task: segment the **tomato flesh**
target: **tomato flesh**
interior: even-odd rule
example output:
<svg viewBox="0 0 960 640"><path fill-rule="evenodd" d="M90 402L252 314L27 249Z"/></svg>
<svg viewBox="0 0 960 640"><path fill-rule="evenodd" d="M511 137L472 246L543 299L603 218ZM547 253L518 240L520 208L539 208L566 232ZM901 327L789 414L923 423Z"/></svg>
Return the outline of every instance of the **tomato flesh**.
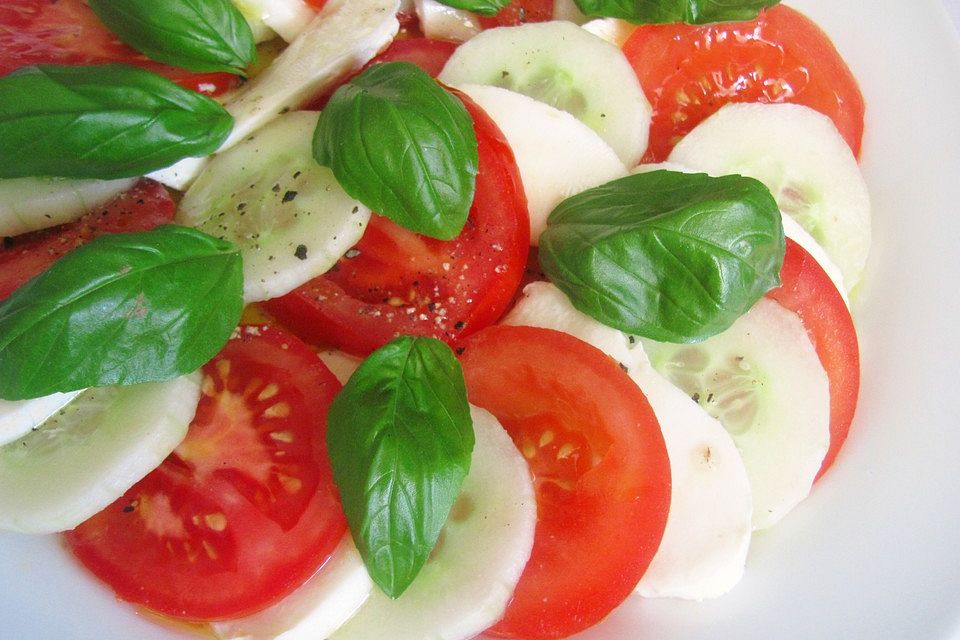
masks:
<svg viewBox="0 0 960 640"><path fill-rule="evenodd" d="M286 295L263 304L267 311L303 338L360 355L368 354L399 335L425 335L451 343L496 321L507 308L522 278L529 245L529 225L525 197L511 149L494 123L471 100L459 94L473 119L479 147L479 167L475 197L465 228L454 240L442 241L421 236L375 214L360 242L326 274Z"/></svg>
<svg viewBox="0 0 960 640"><path fill-rule="evenodd" d="M833 463L847 437L856 409L859 391L860 363L858 340L853 320L845 301L831 279L813 257L797 243L788 238L784 262L781 272L781 286L766 295L799 316L814 346L828 377L830 401L830 445L817 476L818 480Z"/></svg>
<svg viewBox="0 0 960 640"><path fill-rule="evenodd" d="M219 95L239 85L239 78L228 73L198 73L155 62L123 43L106 28L84 0L5 0L0 7L0 77L21 67L34 64L61 64L72 65L101 64L113 62L132 64L162 75L187 88L209 95Z"/></svg>
<svg viewBox="0 0 960 640"><path fill-rule="evenodd" d="M103 234L148 230L161 224L172 222L175 212L175 204L166 189L160 184L151 180L143 179L131 189L100 208L90 212L73 222L42 230L4 239L0 249L0 300L7 298L14 290L49 267L56 260L70 250L80 246Z"/></svg>
<svg viewBox="0 0 960 640"><path fill-rule="evenodd" d="M554 0L514 0L493 16L480 16L481 26L486 29L502 26L514 26L532 22L542 22L553 19Z"/></svg>
<svg viewBox="0 0 960 640"><path fill-rule="evenodd" d="M704 25L644 25L636 28L622 49L633 66L653 110L649 145L642 162L660 162L666 160L673 146L699 123L727 103L736 102L797 103L818 110L831 118L855 155L859 155L863 131L864 101L854 77L825 33L804 15L784 5L778 5L765 11L754 21L720 23Z"/></svg>
<svg viewBox="0 0 960 640"><path fill-rule="evenodd" d="M266 325L246 325L204 369L203 395L187 436L166 461L106 509L65 535L69 546L84 565L115 590L119 597L163 614L191 620L212 620L244 616L266 607L301 585L327 560L347 529L325 446L325 415L341 385L310 349L293 336Z"/></svg>
<svg viewBox="0 0 960 640"><path fill-rule="evenodd" d="M660 545L670 503L670 468L659 424L643 393L615 361L590 345L564 333L531 327L493 326L464 339L459 348L470 402L488 410L500 421L530 465L536 491L538 515L533 552L503 618L489 633L505 637L532 639L565 637L599 622L632 592Z"/></svg>

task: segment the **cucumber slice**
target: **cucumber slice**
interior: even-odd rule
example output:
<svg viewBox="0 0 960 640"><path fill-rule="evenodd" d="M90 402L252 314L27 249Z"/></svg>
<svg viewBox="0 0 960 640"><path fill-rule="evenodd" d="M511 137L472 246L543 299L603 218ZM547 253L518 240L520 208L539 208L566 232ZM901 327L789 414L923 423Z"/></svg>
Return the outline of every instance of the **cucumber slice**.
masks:
<svg viewBox="0 0 960 640"><path fill-rule="evenodd" d="M513 150L527 199L531 231L531 244L537 246L540 234L545 230L547 217L562 200L588 189L627 175L627 170L610 146L592 130L570 114L516 92L492 86L472 85L459 85L460 89L468 95L495 121Z"/></svg>
<svg viewBox="0 0 960 640"><path fill-rule="evenodd" d="M0 179L0 236L13 236L70 222L97 208L133 186L137 179L123 179L110 181L54 178L33 178Z"/></svg>
<svg viewBox="0 0 960 640"><path fill-rule="evenodd" d="M781 212L782 222L785 236L795 241L813 257L832 281L843 299L848 309L850 309L850 303L839 267L835 264L815 239L795 220L790 216Z"/></svg>
<svg viewBox="0 0 960 640"><path fill-rule="evenodd" d="M315 96L334 86L345 77L360 69L392 41L398 32L399 24L396 15L400 4L399 0L328 0L319 14L306 28L264 71L228 97L224 106L234 118L234 129L219 150L225 150L248 138L254 131L281 115L298 108ZM169 167L153 173L148 176L180 191L188 188L206 164L206 158L187 158Z"/></svg>
<svg viewBox="0 0 960 640"><path fill-rule="evenodd" d="M807 107L791 104L732 104L724 107L685 136L669 156L669 161L715 175L739 174L756 178L768 187L782 210L798 221L826 251L840 269L848 292L852 291L859 282L865 267L871 239L870 203L866 185L853 154L828 117Z"/></svg>
<svg viewBox="0 0 960 640"><path fill-rule="evenodd" d="M268 29L273 31L287 42L291 42L303 32L317 14L316 10L302 0L233 0L249 22L258 22Z"/></svg>
<svg viewBox="0 0 960 640"><path fill-rule="evenodd" d="M646 149L651 110L634 71L618 48L569 22L556 21L491 29L483 32L457 49L439 76L440 81L450 85L478 84L498 86L524 94L570 113L594 130L608 143L627 167L637 163Z"/></svg>
<svg viewBox="0 0 960 640"><path fill-rule="evenodd" d="M317 112L292 112L276 120L240 144L215 157L184 196L176 216L177 223L198 228L214 236L230 240L240 247L244 265L244 297L247 302L263 300L282 295L328 270L351 247L359 241L370 217L370 210L344 192L329 168L318 165L312 157L311 142L318 117Z"/></svg>
<svg viewBox="0 0 960 640"><path fill-rule="evenodd" d="M468 40L478 34L482 29L477 15L471 12L449 6L435 0L414 0L414 6L422 32L427 38L449 40L455 42L462 42Z"/></svg>
<svg viewBox="0 0 960 640"><path fill-rule="evenodd" d="M216 636L225 640L315 640L327 638L353 616L370 595L374 585L348 532L322 568L303 585L277 603L264 610L250 616L234 620L212 623L211 628Z"/></svg>
<svg viewBox="0 0 960 640"><path fill-rule="evenodd" d="M41 534L71 529L110 504L162 462L184 438L200 398L200 374L193 374L162 383L150 383L126 387L105 387L86 390L34 432L0 448L0 529Z"/></svg>
<svg viewBox="0 0 960 640"><path fill-rule="evenodd" d="M671 506L664 535L657 553L637 587L637 592L644 596L698 599L717 597L730 590L742 578L751 535L752 498L749 482L743 462L731 437L718 422L652 368L638 341L579 312L559 289L546 282L533 282L526 287L521 298L503 323L544 327L566 332L598 348L622 364L647 397L659 420L670 460L672 484Z"/></svg>
<svg viewBox="0 0 960 640"><path fill-rule="evenodd" d="M333 636L331 640L425 640L436 639L453 640L473 638L500 619L531 553L536 519L536 504L532 483L526 463L496 419L484 410L471 406L476 440L470 471L431 557L413 583L399 598L392 600L376 589L356 615Z"/></svg>
<svg viewBox="0 0 960 640"><path fill-rule="evenodd" d="M681 389L721 422L734 439L745 464L754 497L753 529L771 527L807 496L829 445L829 388L826 374L799 318L774 301L762 298L753 308L722 333L696 344L669 344L642 340L653 367Z"/></svg>
<svg viewBox="0 0 960 640"><path fill-rule="evenodd" d="M621 49L637 27L637 26L623 20L615 18L596 18L582 24L582 28Z"/></svg>
<svg viewBox="0 0 960 640"><path fill-rule="evenodd" d="M318 352L318 355L323 362L327 367L335 376L341 384L345 384L356 370L362 362L362 358L357 357L338 350L326 350Z"/></svg>
<svg viewBox="0 0 960 640"><path fill-rule="evenodd" d="M261 43L270 40L276 36L276 33L268 27L262 18L262 13L258 5L260 3L253 0L232 0L234 5L246 20L251 29L255 43Z"/></svg>
<svg viewBox="0 0 960 640"><path fill-rule="evenodd" d="M14 401L0 400L0 446L20 438L39 426L46 420L59 411L78 395L80 390L67 393L56 393L38 398L20 401Z"/></svg>

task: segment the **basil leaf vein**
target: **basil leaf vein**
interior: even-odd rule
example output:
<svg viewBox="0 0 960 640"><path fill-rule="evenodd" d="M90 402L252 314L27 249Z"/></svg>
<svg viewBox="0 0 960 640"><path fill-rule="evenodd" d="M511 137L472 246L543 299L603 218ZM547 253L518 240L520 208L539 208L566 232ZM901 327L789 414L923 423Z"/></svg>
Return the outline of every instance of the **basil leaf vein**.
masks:
<svg viewBox="0 0 960 640"><path fill-rule="evenodd" d="M707 175L658 171L630 176L587 191L562 202L551 214L540 240L540 264L551 281L567 294L576 308L597 320L625 332L663 342L689 342L701 340L726 329L770 289L778 285L785 246L779 210L768 190L759 181L739 176L711 177Z"/></svg>
<svg viewBox="0 0 960 640"><path fill-rule="evenodd" d="M576 5L585 15L593 17L614 17L638 24L675 23L701 24L724 21L742 21L755 19L761 10L779 4L780 0L575 0Z"/></svg>
<svg viewBox="0 0 960 640"><path fill-rule="evenodd" d="M19 400L88 387L167 380L196 370L220 351L239 321L242 310L242 263L238 250L230 244L189 228L167 225L148 232L106 235L66 254L43 273L25 284L0 304L0 399Z"/></svg>
<svg viewBox="0 0 960 640"><path fill-rule="evenodd" d="M374 582L390 597L397 597L408 587L429 557L469 470L474 438L462 369L449 347L436 339L417 337L400 337L368 356L332 403L327 418L327 443L335 478L353 537Z"/></svg>
<svg viewBox="0 0 960 640"><path fill-rule="evenodd" d="M448 6L473 12L486 16L491 16L495 15L509 4L511 0L440 0L440 3Z"/></svg>
<svg viewBox="0 0 960 640"><path fill-rule="evenodd" d="M255 42L248 23L230 0L164 0L160 2L145 2L141 0L89 0L89 4L101 21L123 41L155 60L194 71L205 72L224 71L243 75L244 69L256 61Z"/></svg>
<svg viewBox="0 0 960 640"><path fill-rule="evenodd" d="M166 167L186 157L206 155L216 150L229 134L233 126L233 118L215 101L183 88L155 74L127 65L69 66L39 65L24 68L0 79L0 178L42 176L111 179L138 176Z"/></svg>
<svg viewBox="0 0 960 640"><path fill-rule="evenodd" d="M336 91L320 115L313 141L313 156L319 164L330 167L343 188L352 197L407 229L438 239L449 240L459 234L465 223L474 197L478 160L477 142L471 119L462 103L415 65L403 62L375 64Z"/></svg>

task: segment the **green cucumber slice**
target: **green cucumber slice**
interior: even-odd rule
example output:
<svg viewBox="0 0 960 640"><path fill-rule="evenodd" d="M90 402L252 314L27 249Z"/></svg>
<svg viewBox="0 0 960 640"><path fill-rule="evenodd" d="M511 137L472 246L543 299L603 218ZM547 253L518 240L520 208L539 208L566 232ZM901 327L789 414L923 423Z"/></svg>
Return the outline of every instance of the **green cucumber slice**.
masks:
<svg viewBox="0 0 960 640"><path fill-rule="evenodd" d="M136 179L121 179L112 181L37 177L0 180L0 236L13 236L71 222L107 202L134 185Z"/></svg>
<svg viewBox="0 0 960 640"><path fill-rule="evenodd" d="M524 94L572 114L599 134L614 150L623 163L630 167L636 164L646 149L651 110L634 71L618 48L570 22L556 21L490 29L459 46L439 76L441 82L451 85L476 84L497 86Z"/></svg>
<svg viewBox="0 0 960 640"><path fill-rule="evenodd" d="M330 640L367 640L385 638L392 640L463 639L473 638L500 619L531 553L536 519L536 502L527 464L497 420L486 411L471 406L476 439L471 468L431 557L409 588L394 601L376 589L354 617L332 636Z"/></svg>
<svg viewBox="0 0 960 640"><path fill-rule="evenodd" d="M177 223L195 227L216 237L229 240L240 247L244 265L244 297L246 302L263 300L283 295L326 271L361 238L370 216L370 210L344 192L329 168L318 165L312 157L311 143L318 116L317 112L292 112L277 119L243 142L217 156L208 164L181 201L176 218Z"/></svg>
<svg viewBox="0 0 960 640"><path fill-rule="evenodd" d="M31 433L0 448L0 529L37 534L51 533L71 529L107 506L161 463L184 438L200 398L200 375L193 374L170 381L123 387L105 387L86 390Z"/></svg>
<svg viewBox="0 0 960 640"><path fill-rule="evenodd" d="M829 390L827 376L800 320L795 314L769 299L762 299L727 330L700 343L688 344L669 344L642 340L653 367L721 422L734 439L746 467L754 498L753 529L757 530L771 527L807 496L830 443Z"/></svg>
<svg viewBox="0 0 960 640"><path fill-rule="evenodd" d="M0 400L0 446L20 438L39 426L46 420L55 414L76 397L81 391L74 391L66 393L56 393L38 398L19 401Z"/></svg>

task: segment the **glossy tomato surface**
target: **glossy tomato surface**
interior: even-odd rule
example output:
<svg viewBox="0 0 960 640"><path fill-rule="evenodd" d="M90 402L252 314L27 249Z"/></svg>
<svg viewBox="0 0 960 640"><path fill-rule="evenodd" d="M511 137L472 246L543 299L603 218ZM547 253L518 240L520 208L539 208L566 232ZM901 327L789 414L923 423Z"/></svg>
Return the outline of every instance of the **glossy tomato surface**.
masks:
<svg viewBox="0 0 960 640"><path fill-rule="evenodd" d="M375 214L360 242L327 273L286 295L265 303L265 308L281 322L309 341L333 346L358 355L365 355L400 335L432 336L451 343L494 322L504 313L523 276L529 245L529 225L525 196L512 151L493 121L469 99L459 94L472 118L478 141L479 163L475 197L464 229L454 240L442 241L421 236Z"/></svg>
<svg viewBox="0 0 960 640"><path fill-rule="evenodd" d="M103 234L148 230L161 224L172 222L175 211L175 204L166 189L158 183L151 180L143 179L131 189L105 205L88 213L76 221L51 228L3 239L0 249L0 300L5 299L17 288L46 269L57 259L70 250L80 246Z"/></svg>
<svg viewBox="0 0 960 640"><path fill-rule="evenodd" d="M554 6L554 0L512 0L507 6L502 9L494 16L481 16L480 21L483 28L491 28L501 26L514 26L531 22L541 22L551 20L553 16Z"/></svg>
<svg viewBox="0 0 960 640"><path fill-rule="evenodd" d="M851 314L843 298L830 278L813 257L797 243L788 238L784 262L781 272L781 286L769 292L767 296L798 315L814 346L828 378L830 399L830 445L817 477L821 477L833 463L848 434L856 410L860 384L860 356L857 334Z"/></svg>
<svg viewBox="0 0 960 640"><path fill-rule="evenodd" d="M106 28L84 0L4 0L0 5L0 77L21 67L33 64L64 64L68 65L97 64L116 62L132 64L163 75L184 87L209 95L218 95L238 85L239 78L225 73L197 73L155 62L123 43Z"/></svg>
<svg viewBox="0 0 960 640"><path fill-rule="evenodd" d="M266 325L243 325L219 355L204 367L203 395L187 436L165 462L106 509L65 535L70 548L79 560L123 599L164 614L191 620L221 619L248 615L271 604L305 582L330 555L346 531L346 523L334 483L325 444L326 411L341 385L310 349L293 336Z"/></svg>
<svg viewBox="0 0 960 640"><path fill-rule="evenodd" d="M566 637L599 622L631 593L659 547L670 504L670 467L659 424L643 393L615 361L590 345L564 333L532 327L493 326L464 339L459 348L470 402L490 411L499 420L529 464L536 491L538 517L532 554L503 619L489 632L504 637L531 639Z"/></svg>
<svg viewBox="0 0 960 640"><path fill-rule="evenodd" d="M859 155L863 131L864 101L855 79L826 34L804 15L784 4L765 11L754 21L720 23L697 26L687 25L646 25L636 28L622 48L636 72L653 110L649 144L643 162L664 161L675 144L705 118L731 102L797 103L813 108L830 117L855 154Z"/></svg>

